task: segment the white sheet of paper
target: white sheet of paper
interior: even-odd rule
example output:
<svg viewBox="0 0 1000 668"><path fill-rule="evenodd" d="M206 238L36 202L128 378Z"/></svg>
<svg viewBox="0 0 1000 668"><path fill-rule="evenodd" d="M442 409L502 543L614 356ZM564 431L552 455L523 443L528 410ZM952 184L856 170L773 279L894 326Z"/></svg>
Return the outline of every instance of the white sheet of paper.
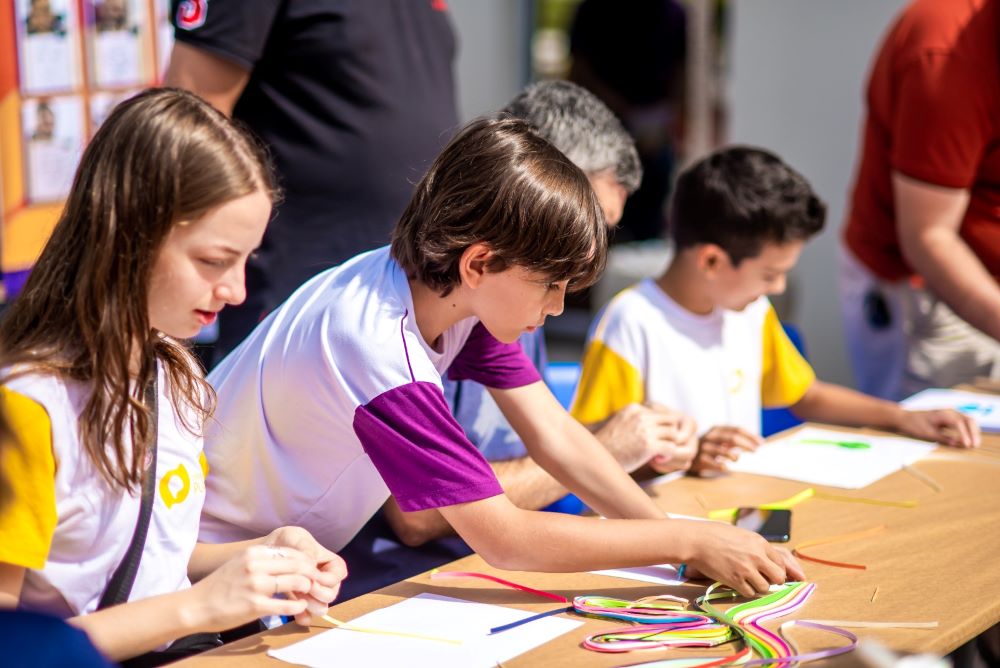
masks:
<svg viewBox="0 0 1000 668"><path fill-rule="evenodd" d="M668 564L663 565L594 571L592 573L602 575L665 585L679 585L687 582L686 578L679 578L675 566ZM702 518L690 518L694 519L704 519Z"/></svg>
<svg viewBox="0 0 1000 668"><path fill-rule="evenodd" d="M582 622L556 617L545 618L493 635L487 635L492 628L536 614L506 607L477 603L423 592L417 596L349 621L352 625L462 640L461 646L434 641L342 630L333 630L316 634L305 640L277 650L269 650L268 655L286 662L318 668L363 665L399 665L432 666L436 668L494 668L500 662L507 661L578 627Z"/></svg>
<svg viewBox="0 0 1000 668"><path fill-rule="evenodd" d="M909 438L865 435L810 427L806 427L784 438L766 443L755 452L742 454L737 462L730 465L730 470L770 476L816 484L851 489L862 488L918 459L936 448L934 444ZM834 442L864 443L870 446L866 448L842 447ZM834 443L812 443L808 441L826 441Z"/></svg>
<svg viewBox="0 0 1000 668"><path fill-rule="evenodd" d="M933 388L924 390L902 401L903 406L912 410L924 410L946 408L952 408L974 419L983 431L1000 432L1000 396L966 391Z"/></svg>

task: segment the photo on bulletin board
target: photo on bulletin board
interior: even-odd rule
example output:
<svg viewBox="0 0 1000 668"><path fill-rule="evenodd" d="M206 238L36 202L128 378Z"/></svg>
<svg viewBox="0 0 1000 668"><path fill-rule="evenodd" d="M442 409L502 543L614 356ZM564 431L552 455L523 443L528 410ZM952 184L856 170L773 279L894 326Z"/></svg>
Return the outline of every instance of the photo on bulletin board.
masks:
<svg viewBox="0 0 1000 668"><path fill-rule="evenodd" d="M91 124L90 133L90 137L92 138L114 108L121 102L133 96L139 92L139 88L125 91L109 92L101 92L90 95L90 120Z"/></svg>
<svg viewBox="0 0 1000 668"><path fill-rule="evenodd" d="M85 143L83 99L77 96L27 98L22 104L22 123L26 170L26 190L29 202L34 203L61 201L69 192L75 171Z"/></svg>
<svg viewBox="0 0 1000 668"><path fill-rule="evenodd" d="M16 32L18 36L18 59L20 70L20 87L23 95L64 92L73 90L80 84L79 35L75 0L15 0Z"/></svg>
<svg viewBox="0 0 1000 668"><path fill-rule="evenodd" d="M151 46L146 43L149 23L147 0L86 0L84 4L86 15L91 57L92 83L99 88L127 86L136 86L142 84L148 76L145 65L151 54Z"/></svg>

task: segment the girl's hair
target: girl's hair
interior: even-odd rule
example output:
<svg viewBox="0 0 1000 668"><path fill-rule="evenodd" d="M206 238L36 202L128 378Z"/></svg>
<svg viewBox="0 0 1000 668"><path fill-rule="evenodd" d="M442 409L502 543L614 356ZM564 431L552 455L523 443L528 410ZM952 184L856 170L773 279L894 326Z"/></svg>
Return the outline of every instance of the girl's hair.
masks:
<svg viewBox="0 0 1000 668"><path fill-rule="evenodd" d="M391 254L410 278L420 280L444 297L460 282L458 264L463 253L472 243L485 242L494 253L488 270L499 272L513 265L540 273L553 281L569 280L569 290L582 289L594 283L605 268L607 244L606 226L597 198L585 174L524 121L510 118L485 118L471 122L443 150L418 185L392 236Z"/></svg>
<svg viewBox="0 0 1000 668"><path fill-rule="evenodd" d="M180 89L150 89L116 106L84 153L63 213L22 291L0 322L0 365L11 377L32 373L48 373L89 384L91 392L79 417L80 440L96 468L111 485L133 490L141 482L147 437L153 426L142 393L156 372L156 359L163 363L173 406L189 405L200 424L191 424L190 411L177 410L187 428L196 433L214 408L214 394L199 372L197 362L183 344L151 329L148 311L148 295L153 265L173 225L194 220L226 202L259 191L277 197L268 161L261 147L221 113L196 96Z"/></svg>

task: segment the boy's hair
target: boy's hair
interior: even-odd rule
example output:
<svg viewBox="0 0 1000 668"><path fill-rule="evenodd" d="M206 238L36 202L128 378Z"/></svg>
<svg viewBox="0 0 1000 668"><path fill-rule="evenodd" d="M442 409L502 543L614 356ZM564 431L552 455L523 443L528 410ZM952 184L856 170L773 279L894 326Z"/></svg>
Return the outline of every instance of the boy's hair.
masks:
<svg viewBox="0 0 1000 668"><path fill-rule="evenodd" d="M611 110L591 92L576 84L561 80L548 80L534 83L528 86L507 104L503 112L526 121L544 138L565 154L572 162L588 175L612 169L618 182L631 194L640 186L642 169L634 141Z"/></svg>
<svg viewBox="0 0 1000 668"><path fill-rule="evenodd" d="M806 179L774 154L761 149L744 146L733 146L713 153L684 171L678 178L672 201L669 229L678 251L701 244L715 244L726 252L735 267L745 259L758 255L766 243L783 243L808 239L823 228L827 207L815 193Z"/></svg>
<svg viewBox="0 0 1000 668"><path fill-rule="evenodd" d="M10 378L27 373L47 373L88 384L92 389L79 419L80 439L94 465L110 485L133 489L141 482L150 415L141 402L145 385L155 376L157 359L162 361L175 407L186 401L201 421L210 414L214 396L189 351L180 343L150 329L148 302L151 273L162 246L173 225L192 223L207 212L227 202L260 190L276 198L273 177L262 149L224 115L193 94L177 89L152 89L120 103L109 115L82 156L63 213L23 289L0 322L0 365ZM183 420L191 411L179 410ZM201 426L185 423L193 431Z"/></svg>
<svg viewBox="0 0 1000 668"><path fill-rule="evenodd" d="M393 234L391 251L410 279L418 279L445 297L460 281L458 265L462 253L475 242L488 245L495 254L487 269L498 272L515 265L541 274L554 281L568 280L572 290L590 286L600 275L605 265L607 241L603 215L587 176L552 145L543 139L524 121L508 118L489 118L473 121L448 144L423 177Z"/></svg>

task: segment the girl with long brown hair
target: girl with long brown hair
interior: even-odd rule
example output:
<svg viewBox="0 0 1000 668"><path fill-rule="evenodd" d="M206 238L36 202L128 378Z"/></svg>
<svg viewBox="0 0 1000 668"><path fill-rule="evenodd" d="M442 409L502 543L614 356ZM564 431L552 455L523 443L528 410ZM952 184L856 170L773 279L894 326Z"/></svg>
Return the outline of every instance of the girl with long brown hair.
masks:
<svg viewBox="0 0 1000 668"><path fill-rule="evenodd" d="M345 574L342 561L300 528L284 527L259 540L217 545L198 544L198 525L206 488L201 431L213 408L214 395L182 340L192 336L224 307L244 300L244 266L249 255L260 243L276 192L266 160L255 143L221 114L189 92L159 88L142 93L116 107L85 152L63 214L22 292L0 322L0 366L5 387L2 396L27 462L12 482L13 503L0 518L0 604L57 613L85 630L99 649L116 661L136 656L192 633L223 630L265 615L294 615L303 622L333 599Z"/></svg>

